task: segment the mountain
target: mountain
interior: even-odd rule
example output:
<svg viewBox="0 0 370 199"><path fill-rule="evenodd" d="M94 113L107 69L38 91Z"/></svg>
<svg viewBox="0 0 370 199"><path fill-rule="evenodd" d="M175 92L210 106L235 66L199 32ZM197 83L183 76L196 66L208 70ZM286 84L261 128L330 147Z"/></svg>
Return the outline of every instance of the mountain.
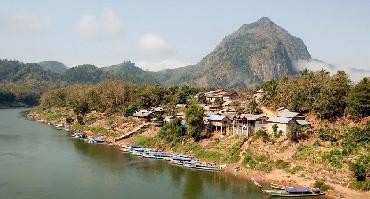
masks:
<svg viewBox="0 0 370 199"><path fill-rule="evenodd" d="M302 40L292 35L281 27L277 25L268 18L264 17L256 22L242 25L237 31L225 37L217 47L197 64L177 69L174 69L170 78L165 83L170 85L185 84L193 84L198 86L219 87L248 86L265 81L273 79L279 79L287 75L291 75L296 74L298 70L293 66L293 62L300 60L310 60L311 56Z"/></svg>
<svg viewBox="0 0 370 199"><path fill-rule="evenodd" d="M132 62L128 61L115 65L99 68L93 65L85 64L70 68L59 62L53 61L49 61L31 64L5 60L0 60L0 80L13 81L21 81L33 79L39 80L60 81L66 83L94 83L108 79L119 79L139 83L161 84L170 86L186 84L201 87L236 87L251 86L268 80L284 78L284 76L296 74L300 69L296 63L300 63L311 60L311 56L308 51L306 46L301 39L294 36L273 22L268 17L263 17L256 22L242 25L239 29L227 36L218 44L214 50L207 55L197 64L175 69L168 69L157 72L145 71Z"/></svg>
<svg viewBox="0 0 370 199"><path fill-rule="evenodd" d="M44 70L53 72L61 74L67 71L67 67L62 63L57 61L44 61L39 63L38 63Z"/></svg>
<svg viewBox="0 0 370 199"><path fill-rule="evenodd" d="M39 64L35 63L23 63L18 61L8 60L0 60L0 81L9 82L32 82L53 81L57 81L61 79L60 75L56 73L52 72L48 70L44 70Z"/></svg>

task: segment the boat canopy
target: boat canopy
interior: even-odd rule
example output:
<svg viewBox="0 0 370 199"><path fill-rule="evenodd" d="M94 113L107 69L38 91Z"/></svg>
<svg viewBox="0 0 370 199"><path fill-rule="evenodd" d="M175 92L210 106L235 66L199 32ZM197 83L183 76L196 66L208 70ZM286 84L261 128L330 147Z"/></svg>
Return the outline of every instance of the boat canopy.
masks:
<svg viewBox="0 0 370 199"><path fill-rule="evenodd" d="M303 188L305 187L301 188L286 188L286 191L290 193L301 193L310 192L312 191L308 188Z"/></svg>

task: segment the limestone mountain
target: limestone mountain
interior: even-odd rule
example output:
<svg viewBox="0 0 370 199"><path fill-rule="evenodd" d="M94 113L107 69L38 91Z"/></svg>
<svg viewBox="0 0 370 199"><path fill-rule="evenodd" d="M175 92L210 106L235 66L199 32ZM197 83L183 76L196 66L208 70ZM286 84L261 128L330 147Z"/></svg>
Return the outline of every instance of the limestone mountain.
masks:
<svg viewBox="0 0 370 199"><path fill-rule="evenodd" d="M248 86L268 80L273 79L279 79L287 75L295 74L298 70L293 66L293 62L300 60L310 60L311 56L302 40L292 35L281 27L277 25L268 18L264 17L256 22L242 25L237 31L225 37L217 47L197 64L192 66L188 66L174 70L170 79L166 81L166 84L194 84L198 86L220 87L243 86Z"/></svg>

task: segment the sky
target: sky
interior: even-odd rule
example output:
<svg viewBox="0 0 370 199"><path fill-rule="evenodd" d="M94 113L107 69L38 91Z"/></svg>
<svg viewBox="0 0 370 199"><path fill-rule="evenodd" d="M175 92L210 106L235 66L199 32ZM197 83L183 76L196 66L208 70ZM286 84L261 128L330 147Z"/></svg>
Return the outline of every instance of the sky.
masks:
<svg viewBox="0 0 370 199"><path fill-rule="evenodd" d="M312 0L308 1L298 0L261 0L257 1L239 0L115 0L108 1L98 0L65 0L61 1L51 0L0 0L0 59L14 59L26 62L38 62L48 60L54 60L62 62L70 67L82 64L93 64L99 67L121 63L126 60L131 60L146 70L157 71L161 69L179 67L196 63L213 50L220 41L227 35L238 29L241 25L251 23L264 16L268 17L273 21L304 41L313 57L335 65L340 69L356 71L362 73L370 71L370 1L364 0L347 1L343 0Z"/></svg>

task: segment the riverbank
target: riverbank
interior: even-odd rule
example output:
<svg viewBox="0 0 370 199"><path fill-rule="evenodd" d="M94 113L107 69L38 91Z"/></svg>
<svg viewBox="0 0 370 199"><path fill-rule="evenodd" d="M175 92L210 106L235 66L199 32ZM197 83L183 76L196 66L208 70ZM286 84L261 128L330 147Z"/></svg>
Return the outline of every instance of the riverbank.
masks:
<svg viewBox="0 0 370 199"><path fill-rule="evenodd" d="M312 187L317 178L325 179L325 181L332 189L327 192L327 196L333 198L362 198L370 197L369 192L360 192L346 187L344 182L350 177L350 173L339 174L317 165L310 164L305 161L296 161L289 158L285 160L284 157L292 157L297 150L298 145L293 145L283 140L275 145L269 145L259 140L249 139L245 140L240 137L231 137L224 139L215 137L196 143L190 142L185 145L171 146L161 143L158 137L159 128L152 125L135 135L126 139L114 143L114 139L134 129L145 122L132 118L126 118L122 116L105 116L100 113L93 113L86 116L89 125L82 127L79 125L68 125L72 130L82 130L91 136L99 134L104 136L110 143L108 144L116 147L120 147L124 144L143 144L149 147L157 148L167 152L182 152L195 156L203 161L214 162L221 164L225 163L227 166L224 173L227 175L234 175L244 179L250 180L251 176L266 186L272 183L283 184L295 186L308 186ZM56 125L60 124L67 125L65 121L67 115L73 115L70 110L51 110L45 114L43 113L32 112L31 115L35 120ZM254 169L248 167L249 162L244 160L249 153L253 153L256 164ZM284 168L278 169L269 165L275 164L279 160L284 160L289 163L289 168ZM302 143L307 147L314 143ZM238 172L233 171L236 168L240 168ZM238 145L240 150L234 151L232 149L238 149ZM269 153L269 157L262 156Z"/></svg>

